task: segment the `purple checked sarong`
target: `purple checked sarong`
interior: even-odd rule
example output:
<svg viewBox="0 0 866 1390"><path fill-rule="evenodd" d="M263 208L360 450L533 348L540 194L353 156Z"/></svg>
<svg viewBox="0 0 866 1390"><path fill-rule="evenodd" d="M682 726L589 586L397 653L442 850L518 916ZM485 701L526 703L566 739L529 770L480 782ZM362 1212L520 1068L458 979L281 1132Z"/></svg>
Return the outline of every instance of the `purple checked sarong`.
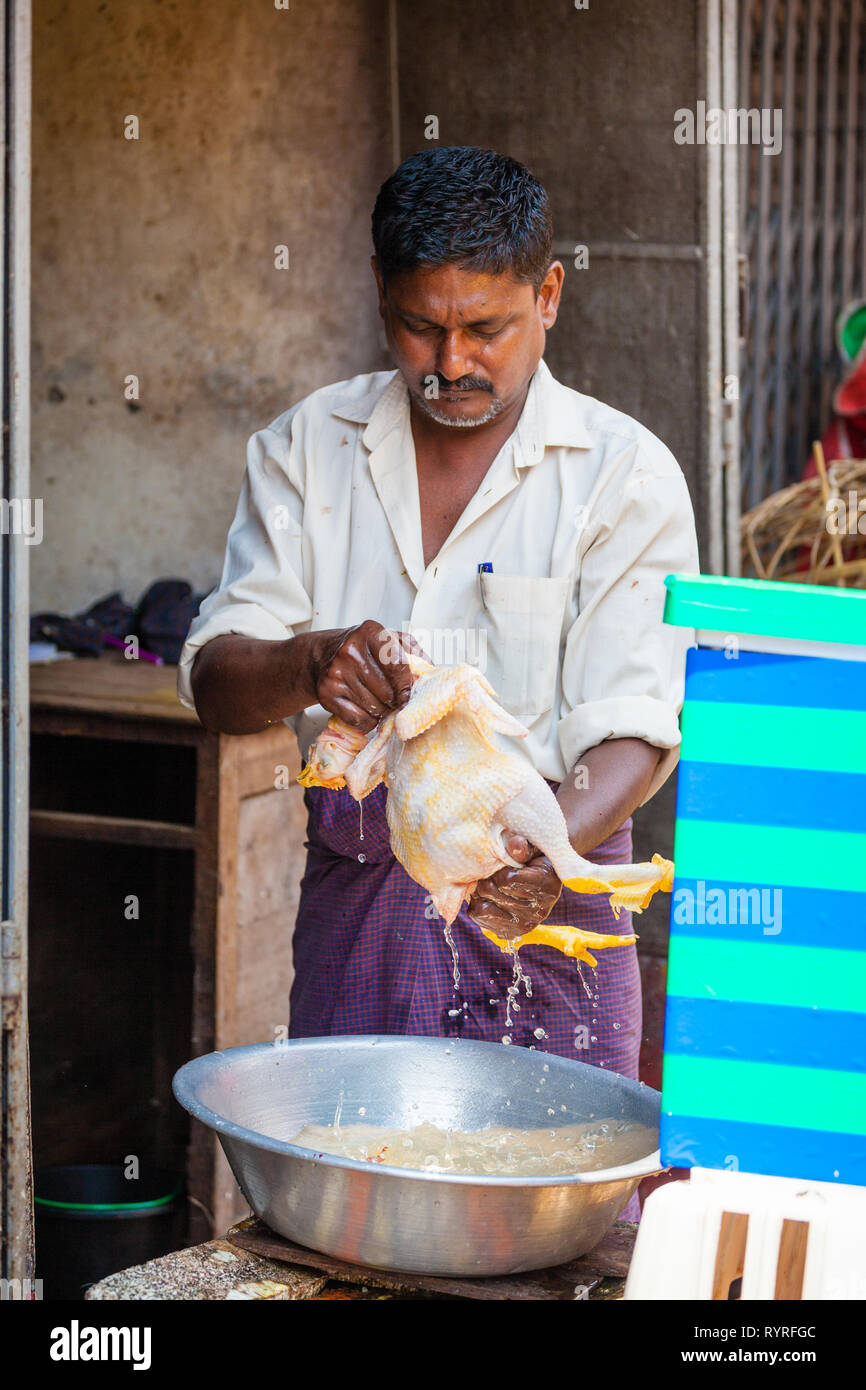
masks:
<svg viewBox="0 0 866 1390"><path fill-rule="evenodd" d="M533 946L520 951L520 960L531 981L531 999L520 988L510 1026L506 1025L507 993L513 979L512 960L486 939L462 909L452 928L459 959L459 984L455 988L452 956L444 935L444 926L424 889L412 880L391 853L385 810L386 789L382 784L363 801L363 840L360 807L347 792L310 788L305 795L309 813L307 859L294 934L295 979L291 995L290 1034L295 1037L361 1033L406 1034L460 1037L532 1047L610 1069L636 1079L642 1020L639 968L634 944L598 952L596 969L577 963L549 947ZM596 932L630 934L631 914L624 910L617 921L605 895L578 895L565 888L548 920ZM631 819L588 856L600 863L631 862Z"/></svg>

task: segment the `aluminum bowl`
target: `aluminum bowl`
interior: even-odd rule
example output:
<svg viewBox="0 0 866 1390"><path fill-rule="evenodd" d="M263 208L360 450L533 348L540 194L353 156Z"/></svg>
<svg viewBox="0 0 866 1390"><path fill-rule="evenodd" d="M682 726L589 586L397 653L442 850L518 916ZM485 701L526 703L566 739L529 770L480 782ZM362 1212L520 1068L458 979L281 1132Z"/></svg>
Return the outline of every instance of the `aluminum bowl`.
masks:
<svg viewBox="0 0 866 1390"><path fill-rule="evenodd" d="M608 1169L557 1177L468 1176L391 1167L315 1152L289 1142L307 1123L332 1124L338 1111L343 1128L354 1122L409 1129L425 1121L444 1128L473 1130L496 1126L535 1129L595 1120L625 1119L658 1129L660 1094L618 1074L542 1052L513 1046L431 1037L363 1035L304 1039L239 1047L195 1058L180 1069L173 1080L175 1097L192 1115L217 1133L239 1186L259 1219L291 1241L350 1262L388 1270L473 1277L532 1270L565 1262L591 1249L605 1234L645 1176L660 1171L659 1151L637 1153L634 1161Z"/></svg>

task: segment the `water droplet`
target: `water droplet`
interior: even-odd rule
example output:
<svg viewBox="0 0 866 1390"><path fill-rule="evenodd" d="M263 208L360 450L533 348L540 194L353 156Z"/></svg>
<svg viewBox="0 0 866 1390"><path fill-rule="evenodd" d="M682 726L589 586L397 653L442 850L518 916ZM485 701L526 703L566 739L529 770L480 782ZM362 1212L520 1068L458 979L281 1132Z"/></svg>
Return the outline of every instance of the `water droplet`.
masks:
<svg viewBox="0 0 866 1390"><path fill-rule="evenodd" d="M364 853L359 853L357 857L359 863L366 863L366 857Z"/></svg>
<svg viewBox="0 0 866 1390"><path fill-rule="evenodd" d="M527 998L531 998L532 992L531 980L524 972L516 950L513 954L513 968L512 983L508 986L506 996L506 1015L505 1024L506 1028L512 1026L512 1012L518 1012L520 1008L517 998L521 983L523 984Z"/></svg>
<svg viewBox="0 0 866 1390"><path fill-rule="evenodd" d="M542 1027L539 1027L534 1030L534 1037L540 1040L547 1037L548 1035Z"/></svg>
<svg viewBox="0 0 866 1390"><path fill-rule="evenodd" d="M622 1025L618 1022L613 1022L611 1027L615 1030L619 1030L621 1026Z"/></svg>
<svg viewBox="0 0 866 1390"><path fill-rule="evenodd" d="M596 1035L590 1035L590 1041L594 1043L598 1041L598 1039Z"/></svg>
<svg viewBox="0 0 866 1390"><path fill-rule="evenodd" d="M499 1003L498 999L492 997L488 999L491 1006L495 1006Z"/></svg>
<svg viewBox="0 0 866 1390"><path fill-rule="evenodd" d="M361 1107L360 1106L357 1113L362 1116L366 1114L366 1107Z"/></svg>
<svg viewBox="0 0 866 1390"><path fill-rule="evenodd" d="M580 962L576 960L575 963L576 969L585 993L590 1000L593 998L591 990L583 976L580 966Z"/></svg>
<svg viewBox="0 0 866 1390"><path fill-rule="evenodd" d="M502 1044L507 1045L513 1042L509 1034L504 1034L501 1039Z"/></svg>
<svg viewBox="0 0 866 1390"><path fill-rule="evenodd" d="M453 974L453 980L455 991L458 988L460 979L459 966L459 960L457 948L453 938L452 925L446 923L444 926L444 934L447 945L449 946L452 958Z"/></svg>
<svg viewBox="0 0 866 1390"><path fill-rule="evenodd" d="M448 1010L448 1017L453 1018L459 1016L462 1011L460 1008L453 1008Z"/></svg>

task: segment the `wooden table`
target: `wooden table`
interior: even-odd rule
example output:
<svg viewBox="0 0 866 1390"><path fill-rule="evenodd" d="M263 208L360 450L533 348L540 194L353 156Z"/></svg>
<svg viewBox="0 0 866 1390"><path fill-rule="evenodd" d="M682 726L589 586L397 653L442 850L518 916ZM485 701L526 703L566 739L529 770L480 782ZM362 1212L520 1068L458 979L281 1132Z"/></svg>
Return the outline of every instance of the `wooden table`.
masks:
<svg viewBox="0 0 866 1390"><path fill-rule="evenodd" d="M31 826L37 845L49 840L115 847L188 852L178 858L191 874L191 997L185 1003L188 1031L184 1059L216 1049L272 1038L287 1024L291 972L291 936L304 857L305 810L296 778L300 763L294 734L282 723L254 736L211 735L175 694L176 668L129 660L119 653L98 658L65 660L31 667L31 725L34 775ZM199 1219L191 1225L196 1238L222 1231L247 1210L213 1134L194 1122L190 1126L187 1166L188 1191ZM176 1057L156 1058L156 1106L175 1107L165 1092ZM53 1134L51 1162L76 1161ZM77 1123L74 1112L63 1117L67 1131ZM69 924L86 939L86 923ZM30 939L39 934L40 922L33 921Z"/></svg>
<svg viewBox="0 0 866 1390"><path fill-rule="evenodd" d="M637 1223L617 1222L592 1251L566 1264L542 1271L475 1279L400 1274L354 1266L289 1243L253 1218L232 1227L224 1237L103 1278L86 1292L87 1301L137 1300L208 1301L238 1300L295 1301L344 1299L363 1300L428 1298L478 1301L607 1301L621 1299L637 1233Z"/></svg>

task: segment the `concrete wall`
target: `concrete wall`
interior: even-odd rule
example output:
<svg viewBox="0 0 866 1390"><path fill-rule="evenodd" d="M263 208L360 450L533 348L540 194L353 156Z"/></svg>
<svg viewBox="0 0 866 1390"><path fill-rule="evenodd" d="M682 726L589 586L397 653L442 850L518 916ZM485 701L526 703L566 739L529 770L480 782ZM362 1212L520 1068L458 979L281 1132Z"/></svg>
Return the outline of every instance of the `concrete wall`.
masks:
<svg viewBox="0 0 866 1390"><path fill-rule="evenodd" d="M33 607L73 611L117 587L132 601L153 578L177 574L206 589L216 579L243 468L245 439L317 385L385 365L371 293L369 214L376 190L390 168L386 12L381 0L318 0L279 11L263 0L243 5L227 0L36 0L33 29L33 488L44 500L45 540L32 551ZM140 377L140 409L129 408L122 387L128 373ZM273 248L283 242L290 248L290 270L275 270ZM124 117L139 116L140 140L124 139Z"/></svg>

